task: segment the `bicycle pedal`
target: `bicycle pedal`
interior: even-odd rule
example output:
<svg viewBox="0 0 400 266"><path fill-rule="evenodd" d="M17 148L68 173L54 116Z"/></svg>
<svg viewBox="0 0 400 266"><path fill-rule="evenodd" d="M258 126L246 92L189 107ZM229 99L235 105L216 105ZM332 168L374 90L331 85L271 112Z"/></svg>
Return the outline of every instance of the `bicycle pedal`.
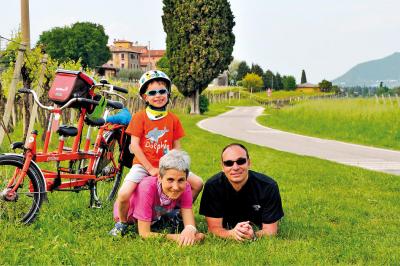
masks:
<svg viewBox="0 0 400 266"><path fill-rule="evenodd" d="M91 208L99 209L103 207L102 206L101 202L97 201L93 203L90 207Z"/></svg>
<svg viewBox="0 0 400 266"><path fill-rule="evenodd" d="M72 151L72 148L70 147L65 147L64 145L63 150L64 151Z"/></svg>

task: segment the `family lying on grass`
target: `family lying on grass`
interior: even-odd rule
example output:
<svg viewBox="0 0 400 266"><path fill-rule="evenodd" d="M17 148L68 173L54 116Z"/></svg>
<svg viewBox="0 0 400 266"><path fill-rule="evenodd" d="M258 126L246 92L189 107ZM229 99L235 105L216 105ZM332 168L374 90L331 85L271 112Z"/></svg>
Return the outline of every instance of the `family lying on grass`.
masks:
<svg viewBox="0 0 400 266"><path fill-rule="evenodd" d="M171 91L171 82L165 73L155 70L145 72L139 81L140 85L139 94L146 104L145 110L136 113L132 118L126 131L131 137L130 151L135 155L132 167L125 178L118 195L114 208L115 227L109 233L114 236L122 236L128 232L128 225L136 223L139 235L145 238L163 235L167 238L175 241L180 245L191 245L204 239L204 235L196 229L192 205L203 187L202 179L189 171L190 159L187 153L180 150L180 138L184 136L184 130L178 118L166 109ZM278 230L278 221L284 216L278 186L274 180L262 174L249 170L250 160L247 149L241 144L233 143L224 148L221 155L222 165L222 171L209 179L205 184L200 206L200 214L205 216L209 231L218 237L235 239L239 241L252 240L265 235L276 235Z"/></svg>

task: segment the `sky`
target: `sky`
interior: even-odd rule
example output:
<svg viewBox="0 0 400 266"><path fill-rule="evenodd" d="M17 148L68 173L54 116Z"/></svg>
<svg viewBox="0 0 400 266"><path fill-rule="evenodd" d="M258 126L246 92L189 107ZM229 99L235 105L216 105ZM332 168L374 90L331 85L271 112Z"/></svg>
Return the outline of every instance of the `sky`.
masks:
<svg viewBox="0 0 400 266"><path fill-rule="evenodd" d="M269 69L282 75L293 75L299 82L303 68L309 82L317 83L324 79L332 80L343 74L357 64L367 61L384 57L400 50L400 17L398 13L400 6L400 0L240 0L229 0L236 24L233 30L236 38L233 55L236 60L245 61L250 65L253 63L258 64L265 70ZM37 41L41 33L54 27L69 25L78 21L87 21L103 25L111 43L115 39L125 39L146 45L150 42L150 49L165 49L165 35L162 24L162 0L147 0L143 1L129 0L30 0L30 28L32 46ZM0 0L2 3L0 11L0 35L8 38L18 29L20 22L20 0Z"/></svg>

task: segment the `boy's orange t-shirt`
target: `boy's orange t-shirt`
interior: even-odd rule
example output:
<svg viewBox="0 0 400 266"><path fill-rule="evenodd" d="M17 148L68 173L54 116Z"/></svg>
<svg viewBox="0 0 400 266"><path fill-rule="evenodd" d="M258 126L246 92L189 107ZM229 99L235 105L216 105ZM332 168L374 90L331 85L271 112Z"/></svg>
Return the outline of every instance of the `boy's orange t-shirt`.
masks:
<svg viewBox="0 0 400 266"><path fill-rule="evenodd" d="M173 143L184 136L184 130L177 116L168 111L167 117L157 120L150 120L144 110L136 113L132 118L126 130L127 134L138 137L140 140L139 144L146 157L153 166L158 168L160 158L170 150L173 148ZM133 160L133 164L141 164L139 160L135 157Z"/></svg>

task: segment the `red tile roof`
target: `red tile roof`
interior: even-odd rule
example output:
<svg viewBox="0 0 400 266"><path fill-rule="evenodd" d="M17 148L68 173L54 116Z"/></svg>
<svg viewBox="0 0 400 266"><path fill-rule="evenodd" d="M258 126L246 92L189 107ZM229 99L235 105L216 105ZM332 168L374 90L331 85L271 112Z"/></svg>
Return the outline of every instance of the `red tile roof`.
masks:
<svg viewBox="0 0 400 266"><path fill-rule="evenodd" d="M110 48L109 46L111 52L127 52L140 53L138 54L142 53L140 48L137 47L139 46L125 47L119 47L111 45Z"/></svg>
<svg viewBox="0 0 400 266"><path fill-rule="evenodd" d="M161 57L165 54L165 50L150 50L150 56L157 57ZM149 53L148 49L146 52L142 53L141 57L142 56L149 56L148 51Z"/></svg>

